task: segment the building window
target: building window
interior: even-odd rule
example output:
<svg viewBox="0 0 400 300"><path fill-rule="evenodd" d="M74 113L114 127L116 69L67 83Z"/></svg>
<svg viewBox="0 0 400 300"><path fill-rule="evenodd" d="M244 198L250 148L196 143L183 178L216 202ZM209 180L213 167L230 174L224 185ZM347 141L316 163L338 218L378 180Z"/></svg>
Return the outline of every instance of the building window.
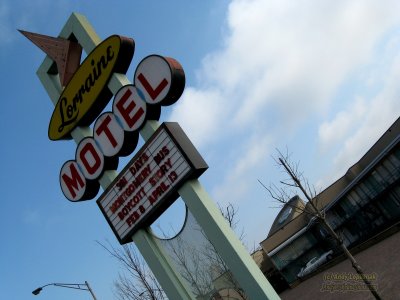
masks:
<svg viewBox="0 0 400 300"><path fill-rule="evenodd" d="M298 238L289 245L271 257L279 270L283 269L289 264L294 261L300 256L318 242L313 235L309 232L307 232Z"/></svg>
<svg viewBox="0 0 400 300"><path fill-rule="evenodd" d="M333 228L334 229L341 225L342 223L342 218L338 215L336 211L336 206L335 209L331 209L331 210L327 212L326 216L326 220ZM342 208L341 210L343 210Z"/></svg>
<svg viewBox="0 0 400 300"><path fill-rule="evenodd" d="M399 207L400 207L400 187L398 186L395 187L391 190L389 194L389 198Z"/></svg>
<svg viewBox="0 0 400 300"><path fill-rule="evenodd" d="M360 206L362 205L362 202L361 198L355 190L354 190L349 193L348 193L347 197L351 200L350 201L355 203Z"/></svg>
<svg viewBox="0 0 400 300"><path fill-rule="evenodd" d="M381 164L376 167L376 171L373 172L373 175L375 172L375 176L380 183L385 185L386 187L388 184L388 180L390 179L391 175L387 169Z"/></svg>
<svg viewBox="0 0 400 300"><path fill-rule="evenodd" d="M349 229L345 228L342 230L342 234L341 234L344 240L345 241L343 241L346 246L348 246L358 239L358 234L354 234L354 232L352 233Z"/></svg>
<svg viewBox="0 0 400 300"><path fill-rule="evenodd" d="M392 219L391 209L390 207L394 204L390 200L388 196L389 195L385 195L381 197L380 197L378 202L376 202L376 204L382 212L387 219Z"/></svg>
<svg viewBox="0 0 400 300"><path fill-rule="evenodd" d="M351 205L355 211L356 210L359 208L359 207L357 203L354 198L349 194L351 193L347 194L346 199L350 206Z"/></svg>
<svg viewBox="0 0 400 300"><path fill-rule="evenodd" d="M388 179L388 183L390 184L395 181L395 180L398 176L398 168L394 165L393 164L388 158L387 160L383 161L383 166L387 169L390 174L390 177Z"/></svg>
<svg viewBox="0 0 400 300"><path fill-rule="evenodd" d="M337 215L341 217L341 220L345 221L351 214L351 212L349 208L347 206L345 202L346 202L346 198L342 198L340 203L333 208L336 212ZM343 223L342 221L341 223Z"/></svg>
<svg viewBox="0 0 400 300"><path fill-rule="evenodd" d="M393 154L389 155L388 159L397 169L398 171L400 168L400 158L398 157L399 153L397 153L397 156L396 153L391 153ZM398 149L396 152L399 152L400 152Z"/></svg>
<svg viewBox="0 0 400 300"><path fill-rule="evenodd" d="M347 219L353 215L358 209L358 207L353 205L352 204L348 197L344 197L346 198L343 198L340 204L343 210L343 216L347 217L345 218Z"/></svg>
<svg viewBox="0 0 400 300"><path fill-rule="evenodd" d="M373 204L370 204L364 208L362 212L362 216L366 219L371 227L371 229L376 229L374 228L378 227L384 223L384 217L382 212L379 208L379 207Z"/></svg>
<svg viewBox="0 0 400 300"><path fill-rule="evenodd" d="M369 202L369 191L367 187L361 181L354 189L354 190L358 195L360 200L360 204L363 206Z"/></svg>
<svg viewBox="0 0 400 300"><path fill-rule="evenodd" d="M399 162L400 164L400 148L399 148L395 150L394 150L393 154L397 159Z"/></svg>
<svg viewBox="0 0 400 300"><path fill-rule="evenodd" d="M376 172L374 171L371 175L366 178L364 182L368 188L370 197L372 198L374 197L383 190L385 186L379 183L376 178Z"/></svg>

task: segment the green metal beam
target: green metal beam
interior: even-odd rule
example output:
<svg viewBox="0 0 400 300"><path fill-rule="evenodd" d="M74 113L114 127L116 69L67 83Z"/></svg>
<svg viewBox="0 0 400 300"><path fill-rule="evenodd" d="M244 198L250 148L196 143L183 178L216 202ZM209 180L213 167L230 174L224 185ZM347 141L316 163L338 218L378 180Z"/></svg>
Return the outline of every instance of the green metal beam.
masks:
<svg viewBox="0 0 400 300"><path fill-rule="evenodd" d="M280 298L249 254L244 247L218 209L198 180L192 180L185 183L178 191L182 198L200 226L204 231L207 237L216 249L218 253L223 259L243 290L250 299L264 299L275 300Z"/></svg>

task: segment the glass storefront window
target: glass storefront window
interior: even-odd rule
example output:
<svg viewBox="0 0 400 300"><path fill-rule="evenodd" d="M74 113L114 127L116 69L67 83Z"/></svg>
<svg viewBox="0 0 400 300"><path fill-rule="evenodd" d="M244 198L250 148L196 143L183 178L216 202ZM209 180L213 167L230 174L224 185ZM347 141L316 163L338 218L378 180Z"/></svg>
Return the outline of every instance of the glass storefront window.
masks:
<svg viewBox="0 0 400 300"><path fill-rule="evenodd" d="M393 182L399 178L400 176L400 160L393 154L392 154L388 157L388 161L394 166L394 171L392 179L391 183L392 182Z"/></svg>
<svg viewBox="0 0 400 300"><path fill-rule="evenodd" d="M399 148L395 150L394 150L393 154L400 162L400 148Z"/></svg>
<svg viewBox="0 0 400 300"><path fill-rule="evenodd" d="M358 205L354 198L350 195L352 193L348 193L350 194L347 194L346 198L350 205L354 206L355 209L358 209Z"/></svg>
<svg viewBox="0 0 400 300"><path fill-rule="evenodd" d="M387 160L383 161L383 166L387 169L390 174L390 178L389 176L388 181L389 184L393 182L397 176L396 175L398 172L397 168L392 163L390 160L386 159Z"/></svg>
<svg viewBox="0 0 400 300"><path fill-rule="evenodd" d="M349 193L348 193L347 197L356 203L357 205L361 205L362 203L360 196L356 193L357 192L353 190Z"/></svg>
<svg viewBox="0 0 400 300"><path fill-rule="evenodd" d="M400 168L400 158L394 153L392 153L388 158L391 163L399 170Z"/></svg>
<svg viewBox="0 0 400 300"><path fill-rule="evenodd" d="M391 210L386 207L387 204L393 204L391 203L387 203L387 201L379 201L381 202L377 202L377 204L379 208L383 213L386 218L390 220L392 217ZM389 199L387 198L383 200Z"/></svg>
<svg viewBox="0 0 400 300"><path fill-rule="evenodd" d="M341 219L337 213L332 208L331 210L327 212L326 216L326 220L333 228L334 229L341 225Z"/></svg>
<svg viewBox="0 0 400 300"><path fill-rule="evenodd" d="M354 200L352 199L348 196L347 196L342 199L340 204L343 209L346 216L347 217L352 216L358 209L358 207Z"/></svg>
<svg viewBox="0 0 400 300"><path fill-rule="evenodd" d="M400 187L398 186L397 186L393 188L390 193L389 192L390 197L397 206L400 206Z"/></svg>
<svg viewBox="0 0 400 300"><path fill-rule="evenodd" d="M363 182L368 189L369 193L369 195L372 199L374 197L380 192L384 189L384 186L378 183L378 182L374 177L372 174L366 178Z"/></svg>
<svg viewBox="0 0 400 300"><path fill-rule="evenodd" d="M347 246L351 244L358 239L358 235L353 235L349 230L345 228L342 232L343 233L342 236L344 238L344 242Z"/></svg>
<svg viewBox="0 0 400 300"><path fill-rule="evenodd" d="M363 183L359 183L354 189L357 194L358 194L360 201L361 204L364 205L367 203L368 203L369 198L368 196L369 192L368 190Z"/></svg>
<svg viewBox="0 0 400 300"><path fill-rule="evenodd" d="M300 256L314 245L317 241L311 232L305 232L302 236L298 238L289 245L280 251L272 257L278 269L282 269L292 262L296 260Z"/></svg>
<svg viewBox="0 0 400 300"><path fill-rule="evenodd" d="M382 178L380 181L379 179L377 180L386 185L388 185L388 180L391 176L391 175L385 167L381 164L379 164L376 168L376 176L378 176Z"/></svg>

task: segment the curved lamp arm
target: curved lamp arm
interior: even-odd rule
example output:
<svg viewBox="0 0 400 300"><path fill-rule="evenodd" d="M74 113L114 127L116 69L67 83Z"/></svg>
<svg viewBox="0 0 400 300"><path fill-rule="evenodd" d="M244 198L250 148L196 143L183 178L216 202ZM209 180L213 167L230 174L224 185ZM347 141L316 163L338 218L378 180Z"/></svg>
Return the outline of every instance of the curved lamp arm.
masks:
<svg viewBox="0 0 400 300"><path fill-rule="evenodd" d="M32 290L32 294L37 295L41 292L43 288L51 285L59 287L69 288L81 290L85 290L90 292L94 300L97 300L95 295L94 294L93 290L92 290L87 281L84 282L86 283L81 284L77 284L59 283L50 283L43 286L39 287L33 291Z"/></svg>

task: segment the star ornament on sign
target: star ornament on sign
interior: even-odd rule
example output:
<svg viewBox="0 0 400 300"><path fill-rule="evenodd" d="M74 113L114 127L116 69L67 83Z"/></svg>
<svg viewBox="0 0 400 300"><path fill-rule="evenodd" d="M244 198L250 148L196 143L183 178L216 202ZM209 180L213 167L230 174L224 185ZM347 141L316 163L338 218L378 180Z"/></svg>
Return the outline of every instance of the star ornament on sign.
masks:
<svg viewBox="0 0 400 300"><path fill-rule="evenodd" d="M143 59L136 67L132 84L125 76L134 54L135 44L133 39L113 34L102 42L84 16L73 13L57 38L21 30L19 31L47 54L37 73L55 106L49 125L48 134L50 140L72 139L71 132L79 126L89 126L94 122L93 135L80 139L74 159L64 163L60 173L60 182L64 195L71 201L87 200L93 198L99 187L98 180L106 170L116 170L118 163L118 157L130 155L137 146L139 131L147 120L159 120L162 106L171 105L177 101L183 92L185 84L185 75L182 67L175 59L158 55L151 55ZM111 99L115 95L111 112L106 112L99 116ZM81 64L82 48L88 54Z"/></svg>
<svg viewBox="0 0 400 300"><path fill-rule="evenodd" d="M51 58L56 64L62 86L66 86L75 72L78 68L80 64L80 60L82 52L82 46L77 42L63 38L57 37L53 37L45 35L29 32L23 30L19 30L20 32L37 46Z"/></svg>

